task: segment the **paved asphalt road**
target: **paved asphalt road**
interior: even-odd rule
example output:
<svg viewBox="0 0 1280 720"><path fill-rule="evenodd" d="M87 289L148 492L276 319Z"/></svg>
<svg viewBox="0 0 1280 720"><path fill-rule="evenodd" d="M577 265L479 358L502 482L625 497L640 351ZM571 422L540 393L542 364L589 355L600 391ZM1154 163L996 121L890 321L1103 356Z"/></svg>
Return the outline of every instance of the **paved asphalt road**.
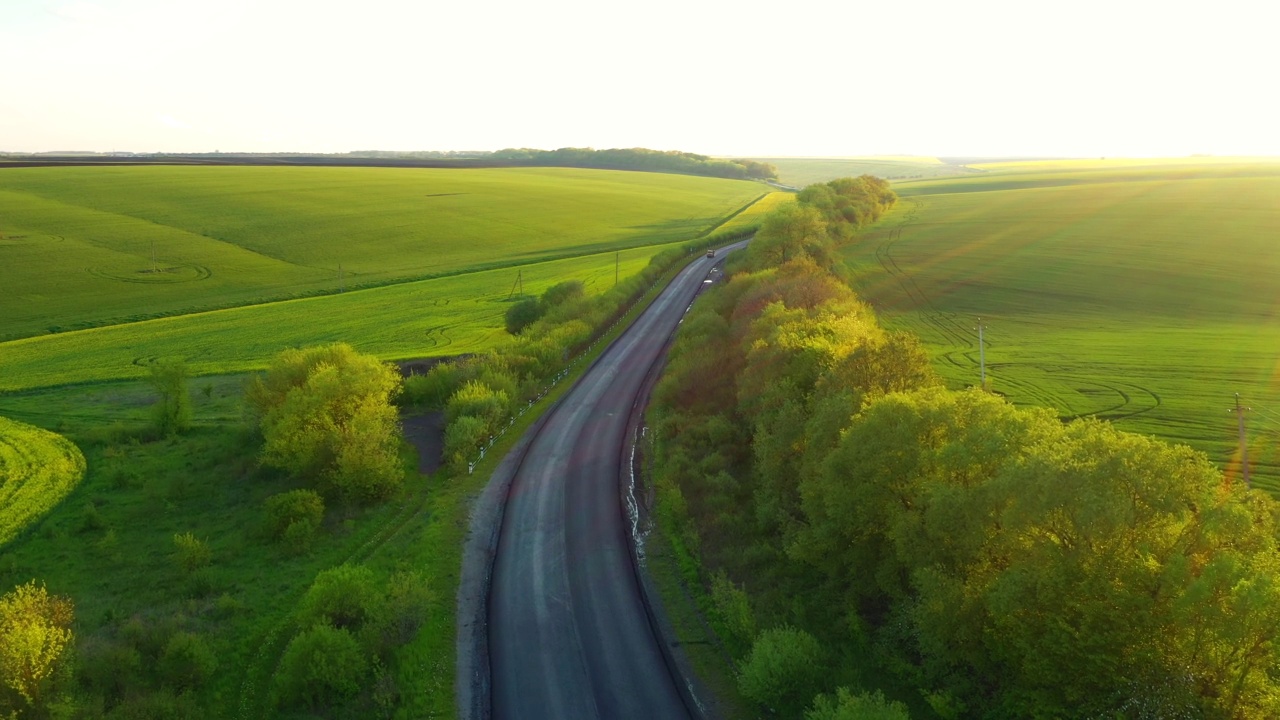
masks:
<svg viewBox="0 0 1280 720"><path fill-rule="evenodd" d="M720 251L715 260L703 257L690 264L565 396L531 444L510 489L493 569L488 622L493 717L498 719L563 720L593 719L675 719L689 716L647 616L631 560L621 502L619 476L628 419L645 378L713 266L726 252Z"/></svg>

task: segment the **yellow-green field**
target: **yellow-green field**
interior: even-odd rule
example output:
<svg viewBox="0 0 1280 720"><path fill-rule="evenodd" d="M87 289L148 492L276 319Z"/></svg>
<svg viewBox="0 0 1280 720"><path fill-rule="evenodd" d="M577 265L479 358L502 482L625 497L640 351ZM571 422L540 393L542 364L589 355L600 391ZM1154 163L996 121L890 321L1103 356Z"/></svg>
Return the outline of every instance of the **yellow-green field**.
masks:
<svg viewBox="0 0 1280 720"><path fill-rule="evenodd" d="M733 232L745 230L759 225L765 215L783 204L794 201L795 193L787 192L772 192L762 197L753 204L717 228L718 232Z"/></svg>
<svg viewBox="0 0 1280 720"><path fill-rule="evenodd" d="M4 546L26 527L58 504L79 483L85 472L85 459L76 445L58 434L0 416L0 547Z"/></svg>
<svg viewBox="0 0 1280 720"><path fill-rule="evenodd" d="M934 354L938 369L952 386L978 384L977 319L986 325L986 364L994 389L1016 402L1054 408L1064 417L1095 415L1115 421L1122 428L1188 444L1229 465L1235 449L1236 419L1228 411L1238 391L1251 408L1249 453L1258 485L1280 491L1280 182L1280 163L1196 161L1149 163L1089 161L1076 166L1012 165L982 176L899 183L900 205L848 253L859 272L858 290L878 308L886 323L919 333Z"/></svg>
<svg viewBox="0 0 1280 720"><path fill-rule="evenodd" d="M519 287L532 296L560 281L571 279L584 281L588 294L600 293L612 286L616 273L623 279L641 270L662 247L645 247L503 269L485 271L325 296L277 302L28 338L0 344L0 392L72 383L143 377L154 359L183 359L194 374L209 375L260 369L281 349L340 341L387 359L463 354L483 351L508 338L502 319L510 302L519 299Z"/></svg>
<svg viewBox="0 0 1280 720"><path fill-rule="evenodd" d="M552 168L464 169L134 166L102 167L8 168L0 173L0 307L0 340L396 282L684 240L707 231L767 191L759 183L669 174Z"/></svg>

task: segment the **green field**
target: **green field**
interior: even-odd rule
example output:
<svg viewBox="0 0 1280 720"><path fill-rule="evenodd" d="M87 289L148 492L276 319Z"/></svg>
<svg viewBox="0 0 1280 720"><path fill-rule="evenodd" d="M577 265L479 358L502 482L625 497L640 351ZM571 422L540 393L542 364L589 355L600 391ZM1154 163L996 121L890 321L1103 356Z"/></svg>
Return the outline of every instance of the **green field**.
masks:
<svg viewBox="0 0 1280 720"><path fill-rule="evenodd" d="M942 177L972 174L978 171L961 166L944 163L934 157L892 156L876 156L875 157L825 158L786 157L753 159L773 164L778 170L780 183L797 187L828 181L842 177L854 177L864 174L870 174L890 180Z"/></svg>
<svg viewBox="0 0 1280 720"><path fill-rule="evenodd" d="M5 287L0 340L266 301L683 240L708 230L765 193L758 183L668 174L555 168L453 169L150 166L132 167L7 168L0 175L0 286Z"/></svg>
<svg viewBox="0 0 1280 720"><path fill-rule="evenodd" d="M795 194L791 192L773 192L764 196L717 228L717 232L733 232L745 230L759 225L764 216L781 205L794 200Z"/></svg>
<svg viewBox="0 0 1280 720"><path fill-rule="evenodd" d="M534 295L567 278L583 281L589 295L612 287L616 271L622 279L640 270L660 248L646 247L497 270L492 270L332 295L270 303L28 338L0 344L0 393L55 385L145 376L153 359L182 358L194 374L209 375L260 369L281 349L344 341L361 350L388 360L482 352L509 338L502 319L511 301L518 300L517 278L526 295Z"/></svg>
<svg viewBox="0 0 1280 720"><path fill-rule="evenodd" d="M994 389L1017 403L1050 407L1065 417L1098 415L1125 429L1191 445L1229 467L1236 447L1236 420L1228 411L1238 391L1250 407L1250 459L1258 486L1280 490L1280 288L1280 163L1186 161L1008 165L986 175L897 184L900 205L847 253L858 270L858 288L889 325L918 333L936 357L936 367L952 386L978 384L977 319L986 325L986 364Z"/></svg>
<svg viewBox="0 0 1280 720"><path fill-rule="evenodd" d="M0 547L4 546L27 526L54 507L71 492L85 473L85 460L79 449L64 437L40 428L0 417Z"/></svg>

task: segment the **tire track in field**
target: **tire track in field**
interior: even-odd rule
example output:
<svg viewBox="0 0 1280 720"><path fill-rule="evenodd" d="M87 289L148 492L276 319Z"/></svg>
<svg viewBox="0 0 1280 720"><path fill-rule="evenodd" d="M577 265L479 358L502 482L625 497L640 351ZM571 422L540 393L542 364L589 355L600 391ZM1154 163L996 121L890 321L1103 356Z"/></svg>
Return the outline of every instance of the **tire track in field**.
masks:
<svg viewBox="0 0 1280 720"><path fill-rule="evenodd" d="M926 203L919 199L910 199L912 206L898 225L889 231L884 241L875 250L875 258L884 271L896 281L901 290L916 307L920 318L945 343L959 347L941 354L939 358L950 366L971 372L980 366L976 329L958 314L938 308L912 275L901 268L892 252L894 247L902 238L904 231L917 222ZM1089 397L1078 387L1091 386L1113 392L1119 401L1102 409L1081 413L1071 413L1063 395L1030 380L1023 380L1000 373L1000 383L1013 390L1026 403L1055 409L1064 422L1089 416L1109 421L1129 419L1155 410L1164 403L1160 394L1146 386L1128 381L1100 380L1096 377L1049 367L1032 362L1021 366L1037 369L1062 380L1064 384L1076 386L1078 395ZM987 363L987 371L992 375L1013 365L1008 363ZM996 345L984 339L985 346L990 349Z"/></svg>

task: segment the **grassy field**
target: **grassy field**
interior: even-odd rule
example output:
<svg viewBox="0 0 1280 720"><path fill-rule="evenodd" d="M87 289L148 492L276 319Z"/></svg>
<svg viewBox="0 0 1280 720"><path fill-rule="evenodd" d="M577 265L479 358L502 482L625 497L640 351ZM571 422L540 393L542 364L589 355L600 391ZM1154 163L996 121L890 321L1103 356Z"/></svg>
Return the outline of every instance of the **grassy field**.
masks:
<svg viewBox="0 0 1280 720"><path fill-rule="evenodd" d="M27 526L61 502L81 480L85 471L85 460L79 449L64 437L40 428L0 417L0 547L4 546Z"/></svg>
<svg viewBox="0 0 1280 720"><path fill-rule="evenodd" d="M725 219L765 192L758 183L668 174L551 168L493 169L309 168L305 167L138 167L8 168L0 176L0 283L5 289L4 312L0 314L0 340L393 282L670 242L694 237Z"/></svg>
<svg viewBox="0 0 1280 720"><path fill-rule="evenodd" d="M946 164L933 157L887 156L839 158L803 158L799 157L759 158L754 159L773 164L779 170L779 181L788 185L799 187L843 177L869 174L891 180L941 177L971 174L978 172L961 166Z"/></svg>
<svg viewBox="0 0 1280 720"><path fill-rule="evenodd" d="M1250 456L1257 485L1280 492L1280 285L1280 204L1280 164L1205 162L1106 165L1095 161L1078 166L1010 166L980 177L913 182L894 186L903 198L898 207L848 252L859 273L858 290L873 303L887 324L919 333L936 358L936 367L952 386L978 384L977 319L985 323L986 365L994 389L1016 402L1054 408L1064 417L1094 415L1113 420L1120 428L1191 445L1230 467L1236 445L1236 418L1227 412L1237 391L1251 408Z"/></svg>
<svg viewBox="0 0 1280 720"><path fill-rule="evenodd" d="M772 192L764 196L716 229L721 232L732 232L746 229L758 225L766 214L781 205L793 201L795 196L792 192Z"/></svg>
<svg viewBox="0 0 1280 720"><path fill-rule="evenodd" d="M517 278L526 294L535 295L557 282L569 279L583 280L589 295L611 288L617 271L624 278L643 268L661 247L646 247L497 270L484 271L384 287L28 338L0 344L0 393L60 384L98 381L144 376L151 361L158 358L183 358L195 375L221 374L261 368L280 349L341 341L386 359L462 354L483 351L508 338L502 319L510 303L518 299Z"/></svg>

